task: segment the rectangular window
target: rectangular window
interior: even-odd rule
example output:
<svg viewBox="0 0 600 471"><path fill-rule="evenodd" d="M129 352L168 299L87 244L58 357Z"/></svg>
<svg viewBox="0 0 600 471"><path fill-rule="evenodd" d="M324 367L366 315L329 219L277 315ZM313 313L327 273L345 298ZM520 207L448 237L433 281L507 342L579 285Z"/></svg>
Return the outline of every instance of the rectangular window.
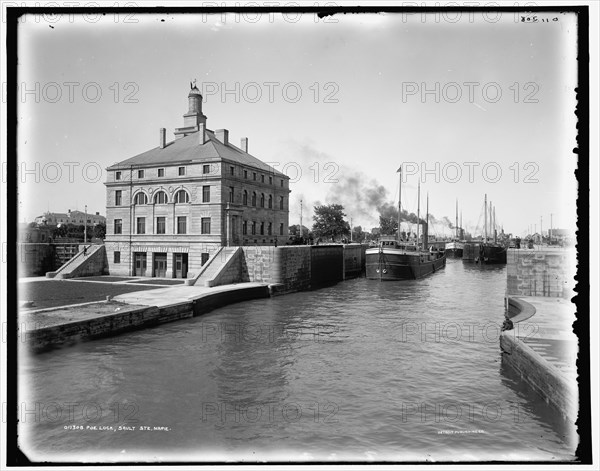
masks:
<svg viewBox="0 0 600 471"><path fill-rule="evenodd" d="M230 175L233 176L234 176L235 172L235 168L232 166L230 166Z"/></svg>
<svg viewBox="0 0 600 471"><path fill-rule="evenodd" d="M252 222L251 231L252 235L255 235L256 233L256 222Z"/></svg>
<svg viewBox="0 0 600 471"><path fill-rule="evenodd" d="M283 235L284 228L284 224L282 223L280 223L279 235Z"/></svg>
<svg viewBox="0 0 600 471"><path fill-rule="evenodd" d="M145 234L145 217L138 217L137 220L137 234Z"/></svg>
<svg viewBox="0 0 600 471"><path fill-rule="evenodd" d="M209 174L210 172L210 165L203 165L203 174Z"/></svg>
<svg viewBox="0 0 600 471"><path fill-rule="evenodd" d="M120 206L122 203L122 190L116 190L115 193L115 204L116 206Z"/></svg>
<svg viewBox="0 0 600 471"><path fill-rule="evenodd" d="M186 234L187 232L187 218L184 216L178 216L177 219L177 233L180 234Z"/></svg>
<svg viewBox="0 0 600 471"><path fill-rule="evenodd" d="M253 180L255 181L257 180L257 176L256 172L253 172Z"/></svg>
<svg viewBox="0 0 600 471"><path fill-rule="evenodd" d="M284 185L284 181L285 180L281 179L280 184L281 187L285 186Z"/></svg>
<svg viewBox="0 0 600 471"><path fill-rule="evenodd" d="M117 171L116 173L115 171L115 180L121 180L122 173L121 171Z"/></svg>
<svg viewBox="0 0 600 471"><path fill-rule="evenodd" d="M210 202L210 186L203 186L202 189L202 202L206 203Z"/></svg>
<svg viewBox="0 0 600 471"><path fill-rule="evenodd" d="M142 169L143 170L138 170L138 179L140 179L144 178L144 170Z"/></svg>
<svg viewBox="0 0 600 471"><path fill-rule="evenodd" d="M272 224L273 223L269 222L268 227L268 235L272 235Z"/></svg>
<svg viewBox="0 0 600 471"><path fill-rule="evenodd" d="M284 209L284 197L282 196L281 195L279 205L279 209L282 210Z"/></svg>
<svg viewBox="0 0 600 471"><path fill-rule="evenodd" d="M234 203L234 187L230 187L229 194L229 201L230 203Z"/></svg>
<svg viewBox="0 0 600 471"><path fill-rule="evenodd" d="M273 177L271 176L269 176L269 184L272 185L273 183Z"/></svg>
<svg viewBox="0 0 600 471"><path fill-rule="evenodd" d="M242 227L242 229L243 235L247 235L247 229L248 229L247 225L247 221L244 221Z"/></svg>
<svg viewBox="0 0 600 471"><path fill-rule="evenodd" d="M178 175L180 176L184 176L186 174L185 167L178 167Z"/></svg>
<svg viewBox="0 0 600 471"><path fill-rule="evenodd" d="M265 183L265 176L263 175L261 175L261 183Z"/></svg>
<svg viewBox="0 0 600 471"><path fill-rule="evenodd" d="M248 177L248 171L246 170L244 170L244 178L247 179Z"/></svg>
<svg viewBox="0 0 600 471"><path fill-rule="evenodd" d="M166 218L164 217L157 217L156 220L156 233L159 234L165 234L166 232Z"/></svg>
<svg viewBox="0 0 600 471"><path fill-rule="evenodd" d="M113 263L120 263L120 251L115 251L114 254L114 259Z"/></svg>
<svg viewBox="0 0 600 471"><path fill-rule="evenodd" d="M122 219L114 219L114 234L122 234Z"/></svg>
<svg viewBox="0 0 600 471"><path fill-rule="evenodd" d="M164 168L160 168L159 170L158 168L158 177L164 177L165 175L165 170Z"/></svg>
<svg viewBox="0 0 600 471"><path fill-rule="evenodd" d="M211 228L211 218L201 218L201 233L204 234L210 234Z"/></svg>
<svg viewBox="0 0 600 471"><path fill-rule="evenodd" d="M260 235L264 235L264 222L261 222L260 227Z"/></svg>

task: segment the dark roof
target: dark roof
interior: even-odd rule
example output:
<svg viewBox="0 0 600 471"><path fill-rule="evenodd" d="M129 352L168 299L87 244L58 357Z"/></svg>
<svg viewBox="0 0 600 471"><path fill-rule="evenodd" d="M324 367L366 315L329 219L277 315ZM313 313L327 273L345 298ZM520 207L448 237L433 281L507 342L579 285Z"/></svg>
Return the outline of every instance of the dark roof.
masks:
<svg viewBox="0 0 600 471"><path fill-rule="evenodd" d="M198 142L198 133L196 132L170 142L163 148L157 147L110 166L107 170L124 169L131 167L160 165L162 164L189 163L221 159L240 164L251 166L269 173L288 178L287 176L253 156L243 151L230 143L226 146L217 139L212 131L206 130L206 141L202 146Z"/></svg>

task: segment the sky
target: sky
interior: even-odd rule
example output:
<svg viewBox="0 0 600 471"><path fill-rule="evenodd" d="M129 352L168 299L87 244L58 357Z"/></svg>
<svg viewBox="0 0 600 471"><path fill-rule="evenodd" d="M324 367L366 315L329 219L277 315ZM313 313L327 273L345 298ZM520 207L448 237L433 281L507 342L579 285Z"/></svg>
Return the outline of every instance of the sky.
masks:
<svg viewBox="0 0 600 471"><path fill-rule="evenodd" d="M377 227L381 208L398 205L399 166L402 170L402 208L417 213L417 188L420 181L422 215L428 194L433 234L452 234L444 216L454 223L457 200L465 229L475 234L482 232L484 195L495 207L496 223L508 233L524 235L544 227L576 229L576 116L576 18L568 14L538 14L538 23L526 23L513 13L492 14L449 12L441 14L349 14L320 19L314 15L251 14L239 15L148 14L92 16L25 17L19 27L18 107L19 221L30 221L47 210L58 212L77 209L105 214L105 168L158 145L159 128L166 127L168 140L172 140L174 128L182 126L190 83L195 78L204 98L203 107L209 129L227 128L233 144L248 136L250 153L290 175L290 225L301 222L310 227L315 204L341 203L353 226Z"/></svg>

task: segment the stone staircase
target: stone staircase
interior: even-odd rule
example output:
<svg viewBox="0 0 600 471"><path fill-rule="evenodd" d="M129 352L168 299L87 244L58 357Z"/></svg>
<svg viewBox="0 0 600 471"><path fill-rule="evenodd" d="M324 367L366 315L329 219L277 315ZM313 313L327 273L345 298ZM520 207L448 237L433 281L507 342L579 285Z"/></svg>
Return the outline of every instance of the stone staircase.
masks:
<svg viewBox="0 0 600 471"><path fill-rule="evenodd" d="M239 247L223 247L208 261L203 270L196 279L193 286L213 287L219 284L217 280L219 276L228 266L239 249Z"/></svg>
<svg viewBox="0 0 600 471"><path fill-rule="evenodd" d="M83 249L79 251L76 255L64 264L56 271L46 273L47 278L67 279L81 276L100 275L104 274L105 270L105 265L104 261L105 255L105 249L104 245L88 245L87 251L85 255Z"/></svg>

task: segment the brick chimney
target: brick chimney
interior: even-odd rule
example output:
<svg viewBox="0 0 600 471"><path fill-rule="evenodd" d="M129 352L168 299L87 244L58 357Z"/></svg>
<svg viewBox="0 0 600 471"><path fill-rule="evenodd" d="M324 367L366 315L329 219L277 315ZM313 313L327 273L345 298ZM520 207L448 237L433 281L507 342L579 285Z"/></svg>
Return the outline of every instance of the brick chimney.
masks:
<svg viewBox="0 0 600 471"><path fill-rule="evenodd" d="M248 152L248 138L246 137L242 138L241 139L241 144L240 148L246 153Z"/></svg>
<svg viewBox="0 0 600 471"><path fill-rule="evenodd" d="M203 145L206 141L205 125L204 123L200 123L199 126L198 136L199 142L197 142L201 145Z"/></svg>
<svg viewBox="0 0 600 471"><path fill-rule="evenodd" d="M215 135L218 140L225 145L228 145L228 130L226 129L220 129L215 131Z"/></svg>
<svg viewBox="0 0 600 471"><path fill-rule="evenodd" d="M160 128L159 134L160 134L159 144L161 149L166 147L166 129L164 128Z"/></svg>

